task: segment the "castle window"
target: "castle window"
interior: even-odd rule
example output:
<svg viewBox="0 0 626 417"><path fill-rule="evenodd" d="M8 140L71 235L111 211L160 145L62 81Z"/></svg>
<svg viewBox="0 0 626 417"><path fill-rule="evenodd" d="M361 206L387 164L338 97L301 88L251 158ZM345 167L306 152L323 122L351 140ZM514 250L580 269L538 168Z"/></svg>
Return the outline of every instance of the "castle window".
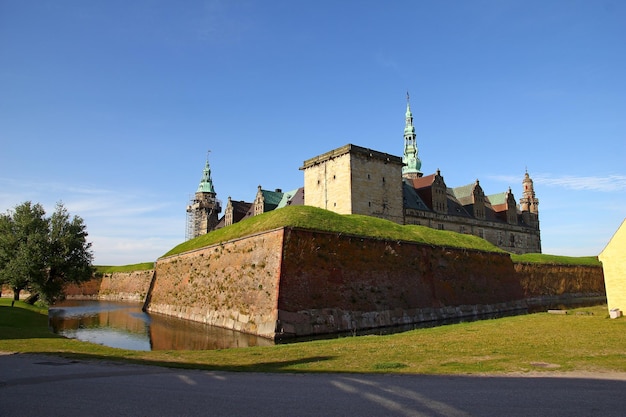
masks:
<svg viewBox="0 0 626 417"><path fill-rule="evenodd" d="M367 174L367 178L368 180L372 178L371 177L370 174Z"/></svg>
<svg viewBox="0 0 626 417"><path fill-rule="evenodd" d="M382 180L383 184L385 182L385 178L383 176Z"/></svg>
<svg viewBox="0 0 626 417"><path fill-rule="evenodd" d="M368 206L371 207L371 202L368 202Z"/></svg>
<svg viewBox="0 0 626 417"><path fill-rule="evenodd" d="M444 224L438 224L438 230L444 230Z"/></svg>

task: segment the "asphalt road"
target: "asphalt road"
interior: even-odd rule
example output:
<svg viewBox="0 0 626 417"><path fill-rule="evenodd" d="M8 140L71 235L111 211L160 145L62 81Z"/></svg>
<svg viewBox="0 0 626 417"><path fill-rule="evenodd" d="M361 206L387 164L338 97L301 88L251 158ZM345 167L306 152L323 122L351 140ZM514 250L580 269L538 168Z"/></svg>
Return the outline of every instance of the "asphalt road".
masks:
<svg viewBox="0 0 626 417"><path fill-rule="evenodd" d="M0 355L0 416L256 416L509 416L604 416L626 416L626 374L577 377L492 377L340 374L281 374L213 372L193 370L181 370L93 361L78 361L42 355Z"/></svg>

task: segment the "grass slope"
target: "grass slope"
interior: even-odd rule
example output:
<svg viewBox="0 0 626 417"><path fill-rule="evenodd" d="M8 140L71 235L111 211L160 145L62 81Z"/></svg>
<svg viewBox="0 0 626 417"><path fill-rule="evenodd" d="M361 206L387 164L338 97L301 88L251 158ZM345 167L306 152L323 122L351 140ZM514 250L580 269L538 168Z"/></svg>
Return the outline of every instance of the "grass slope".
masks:
<svg viewBox="0 0 626 417"><path fill-rule="evenodd" d="M531 253L520 255L512 254L511 257L514 262L523 263L536 263L558 265L570 265L593 266L603 266L596 256L572 257L545 254Z"/></svg>
<svg viewBox="0 0 626 417"><path fill-rule="evenodd" d="M471 249L493 252L505 252L480 237L448 231L437 230L423 226L409 225L402 225L386 220L364 215L341 215L330 211L308 206L289 206L284 208L255 216L221 229L216 230L180 244L166 253L163 257L174 255L237 238L283 227L291 227L383 239L407 241L437 246ZM571 265L581 265L602 266L595 256L581 257L572 257L541 254L512 255L513 262Z"/></svg>
<svg viewBox="0 0 626 417"><path fill-rule="evenodd" d="M252 217L224 228L216 230L180 244L169 251L163 257L169 256L257 233L284 227L294 227L306 229L383 239L407 241L439 246L473 249L495 252L504 252L497 247L482 239L475 236L446 231L435 230L424 226L406 225L400 225L390 221L369 216L359 215L342 215L330 211L308 206L290 206Z"/></svg>
<svg viewBox="0 0 626 417"><path fill-rule="evenodd" d="M538 371L547 373L561 371L626 372L626 353L620 348L626 341L626 318L609 319L606 305L572 310L566 316L541 313L415 330L399 334L379 336L364 336L272 346L203 351L162 351L146 352L122 350L56 336L49 332L45 310L32 309L20 301L10 308L10 299L0 299L0 352L51 353L73 358L117 360L164 366L230 371L283 372L331 372L441 374L496 374Z"/></svg>
<svg viewBox="0 0 626 417"><path fill-rule="evenodd" d="M144 263L135 264L120 266L95 266L97 274L102 274L122 272L130 272L148 270L154 269L154 262L146 262Z"/></svg>

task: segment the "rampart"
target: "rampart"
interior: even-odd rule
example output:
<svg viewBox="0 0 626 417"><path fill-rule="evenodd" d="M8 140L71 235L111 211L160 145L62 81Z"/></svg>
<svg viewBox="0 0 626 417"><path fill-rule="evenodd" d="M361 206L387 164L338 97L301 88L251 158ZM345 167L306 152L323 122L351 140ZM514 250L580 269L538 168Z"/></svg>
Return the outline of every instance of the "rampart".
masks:
<svg viewBox="0 0 626 417"><path fill-rule="evenodd" d="M156 275L153 287L146 302L147 311L160 313L254 334L274 339L277 316L277 305L281 265L283 257L283 237L285 229L271 231L207 247L180 255L158 260L156 267Z"/></svg>
<svg viewBox="0 0 626 417"><path fill-rule="evenodd" d="M145 304L146 310L272 338L340 332L416 323L434 320L526 309L530 305L545 305L574 298L589 297L599 301L605 296L602 267L554 266L531 264L514 264L507 254L438 247L401 241L390 241L291 228L282 228L161 259L157 262L153 281Z"/></svg>
<svg viewBox="0 0 626 417"><path fill-rule="evenodd" d="M113 300L119 300L143 302L147 295L154 274L154 270L141 270L141 271L109 273L97 276L90 280L79 285L71 284L65 287L65 296L69 299L90 299Z"/></svg>

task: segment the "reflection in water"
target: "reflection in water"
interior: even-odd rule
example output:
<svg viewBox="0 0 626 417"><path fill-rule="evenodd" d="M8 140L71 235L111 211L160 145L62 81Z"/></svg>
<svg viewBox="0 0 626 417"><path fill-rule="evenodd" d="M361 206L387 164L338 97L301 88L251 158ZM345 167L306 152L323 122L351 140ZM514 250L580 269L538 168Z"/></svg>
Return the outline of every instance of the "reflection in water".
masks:
<svg viewBox="0 0 626 417"><path fill-rule="evenodd" d="M49 311L49 323L53 332L67 337L118 348L133 350L201 350L273 345L273 341L259 337L203 324L156 314L149 314L142 311L141 304L109 301L81 301L71 300L54 305Z"/></svg>

